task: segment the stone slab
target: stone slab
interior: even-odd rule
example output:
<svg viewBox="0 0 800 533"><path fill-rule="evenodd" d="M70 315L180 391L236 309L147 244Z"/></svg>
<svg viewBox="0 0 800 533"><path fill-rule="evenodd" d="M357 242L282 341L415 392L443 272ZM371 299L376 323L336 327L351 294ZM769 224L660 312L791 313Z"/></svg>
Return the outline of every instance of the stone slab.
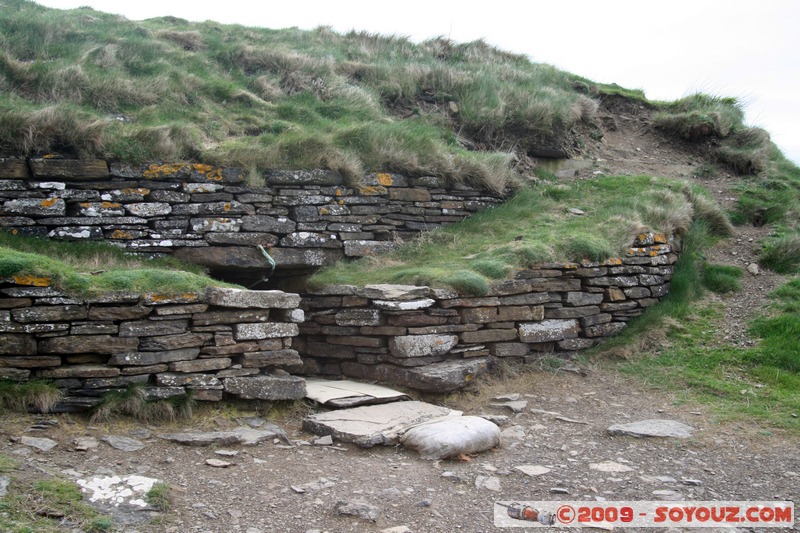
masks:
<svg viewBox="0 0 800 533"><path fill-rule="evenodd" d="M286 439L286 433L280 428L272 424L265 424L257 429L243 427L228 431L210 432L193 432L158 434L158 437L181 445L201 447L215 445L220 446L238 444L249 446L254 446L263 442L278 438Z"/></svg>
<svg viewBox="0 0 800 533"><path fill-rule="evenodd" d="M225 392L243 399L276 400L291 400L303 398L306 394L305 380L295 376L281 376L264 375L260 376L225 378L224 387Z"/></svg>
<svg viewBox="0 0 800 533"><path fill-rule="evenodd" d="M615 424L608 428L608 433L612 435L623 435L637 437L655 437L688 438L692 436L695 428L686 424L676 421L664 419L649 419L645 420L623 424Z"/></svg>
<svg viewBox="0 0 800 533"><path fill-rule="evenodd" d="M224 307L275 309L288 309L297 308L300 303L300 295L276 290L267 290L259 291L245 290L230 288L209 288L206 292L206 297L209 304Z"/></svg>
<svg viewBox="0 0 800 533"><path fill-rule="evenodd" d="M398 403L365 406L312 415L303 420L303 428L318 435L330 435L337 441L351 443L364 447L371 447L377 445L394 445L398 443L400 435L412 426L425 422L443 419L454 416L460 416L461 412L419 401L410 401Z"/></svg>

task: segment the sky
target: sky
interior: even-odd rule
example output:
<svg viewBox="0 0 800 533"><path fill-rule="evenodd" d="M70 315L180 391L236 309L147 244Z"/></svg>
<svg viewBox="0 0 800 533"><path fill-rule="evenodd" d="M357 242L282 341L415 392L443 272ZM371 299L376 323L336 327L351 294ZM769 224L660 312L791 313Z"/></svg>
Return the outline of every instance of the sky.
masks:
<svg viewBox="0 0 800 533"><path fill-rule="evenodd" d="M644 90L650 100L674 100L695 92L737 97L745 106L747 125L766 128L787 157L800 165L800 30L800 2L793 0L672 0L658 3L652 0L485 0L380 2L375 0L324 0L278 1L226 0L218 2L179 0L36 0L42 5L63 9L85 6L137 20L170 15L194 21L208 20L277 29L291 27L308 29L327 25L340 32L354 30L407 37L416 43L440 35L461 43L481 39L502 49L528 55L532 61L547 63L598 82L615 83L628 88Z"/></svg>

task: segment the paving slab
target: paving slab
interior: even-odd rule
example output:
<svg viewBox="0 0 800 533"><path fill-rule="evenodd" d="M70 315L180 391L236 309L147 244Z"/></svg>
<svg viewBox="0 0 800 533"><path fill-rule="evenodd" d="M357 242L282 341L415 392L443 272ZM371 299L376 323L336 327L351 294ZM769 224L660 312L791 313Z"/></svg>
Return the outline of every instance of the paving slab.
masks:
<svg viewBox="0 0 800 533"><path fill-rule="evenodd" d="M336 441L356 444L363 447L371 447L377 445L394 445L398 443L399 437L404 431L417 424L457 416L461 416L462 412L418 401L408 401L396 403L365 406L312 415L303 420L303 428L318 435L331 435Z"/></svg>
<svg viewBox="0 0 800 533"><path fill-rule="evenodd" d="M306 397L326 406L338 408L355 407L359 406L386 403L411 399L408 395L387 387L348 380L336 380L310 379L306 378Z"/></svg>
<svg viewBox="0 0 800 533"><path fill-rule="evenodd" d="M663 419L651 419L624 424L616 424L608 428L608 433L612 435L623 435L637 437L656 437L687 438L691 437L695 429L691 426L676 421Z"/></svg>

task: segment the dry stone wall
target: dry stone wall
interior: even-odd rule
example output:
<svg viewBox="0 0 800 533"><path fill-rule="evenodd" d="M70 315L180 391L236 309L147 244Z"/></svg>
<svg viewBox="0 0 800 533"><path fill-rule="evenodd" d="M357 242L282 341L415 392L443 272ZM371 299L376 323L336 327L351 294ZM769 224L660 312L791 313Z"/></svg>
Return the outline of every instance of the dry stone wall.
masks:
<svg viewBox="0 0 800 533"><path fill-rule="evenodd" d="M56 411L84 410L98 404L109 391L124 389L132 384L142 384L150 401L185 396L189 390L195 400L215 401L227 396L249 399L295 399L305 396L305 381L286 372L302 368L302 360L291 344L305 315L299 308L300 296L279 291L249 291L213 287L200 294L192 293L170 296L153 293L111 293L97 298L81 299L72 298L53 288L47 278L19 276L11 279L0 279L0 379L24 380L35 379L51 380L66 392L66 398L56 406Z"/></svg>
<svg viewBox="0 0 800 533"><path fill-rule="evenodd" d="M392 248L398 240L460 220L477 211L504 201L501 196L465 186L447 187L443 179L432 177L408 178L395 174L381 173L365 175L358 187L347 186L339 174L329 171L276 171L263 175L264 186L247 185L242 170L197 164L165 164L133 165L101 161L37 158L29 159L0 159L0 229L16 234L66 240L104 240L138 253L174 253L186 260L220 270L266 270L267 262L256 246L268 247L280 270L324 266L342 258L370 255Z"/></svg>
<svg viewBox="0 0 800 533"><path fill-rule="evenodd" d="M449 290L397 285L328 286L304 295L302 306L307 315L295 345L303 356L307 372L351 377L394 383L423 391L440 392L460 388L501 359L537 359L548 353L573 351L587 348L622 330L626 323L667 294L677 256L663 235L649 233L639 235L625 257L594 264L551 264L518 271L514 279L493 284L485 297L466 297Z"/></svg>

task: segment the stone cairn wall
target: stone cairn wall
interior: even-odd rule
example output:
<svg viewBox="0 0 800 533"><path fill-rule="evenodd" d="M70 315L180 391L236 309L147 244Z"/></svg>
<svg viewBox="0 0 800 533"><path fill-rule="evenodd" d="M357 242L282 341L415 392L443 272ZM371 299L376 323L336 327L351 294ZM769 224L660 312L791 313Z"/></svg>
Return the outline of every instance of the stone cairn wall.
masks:
<svg viewBox="0 0 800 533"><path fill-rule="evenodd" d="M304 358L306 372L351 377L401 384L413 389L434 392L450 391L465 386L474 376L488 370L497 360L508 358L527 360L539 358L548 353L573 351L587 348L623 329L626 323L667 294L677 256L663 235L649 233L639 235L625 257L594 264L549 264L517 272L514 279L493 284L485 297L464 297L452 291L424 287L381 285L325 287L303 296L302 306L307 315L295 345Z"/></svg>
<svg viewBox="0 0 800 533"><path fill-rule="evenodd" d="M264 271L268 264L256 245L268 247L279 269L296 269L328 265L342 258L370 255L392 248L398 239L407 239L420 231L459 221L481 209L503 202L502 196L464 186L446 187L443 179L432 177L412 178L382 173L366 175L357 188L344 185L340 174L328 171L277 171L264 174L265 186L247 185L240 169L196 164L154 164L134 166L128 164L51 158L15 159L0 159L0 229L16 234L65 240L103 240L140 253L174 253L185 260L215 269Z"/></svg>
<svg viewBox="0 0 800 533"><path fill-rule="evenodd" d="M11 279L0 279L0 379L24 380L35 378L51 380L66 392L66 397L56 407L55 411L77 411L95 406L110 390L121 390L132 384L143 384L148 399L155 400L184 396L190 390L195 400L216 401L226 396L247 399L295 399L305 396L305 381L285 371L301 369L302 361L291 343L303 318L299 296L278 291L249 291L212 287L202 294L190 293L173 296L156 294L112 293L97 298L77 299L69 297L52 287L48 278L18 276Z"/></svg>

